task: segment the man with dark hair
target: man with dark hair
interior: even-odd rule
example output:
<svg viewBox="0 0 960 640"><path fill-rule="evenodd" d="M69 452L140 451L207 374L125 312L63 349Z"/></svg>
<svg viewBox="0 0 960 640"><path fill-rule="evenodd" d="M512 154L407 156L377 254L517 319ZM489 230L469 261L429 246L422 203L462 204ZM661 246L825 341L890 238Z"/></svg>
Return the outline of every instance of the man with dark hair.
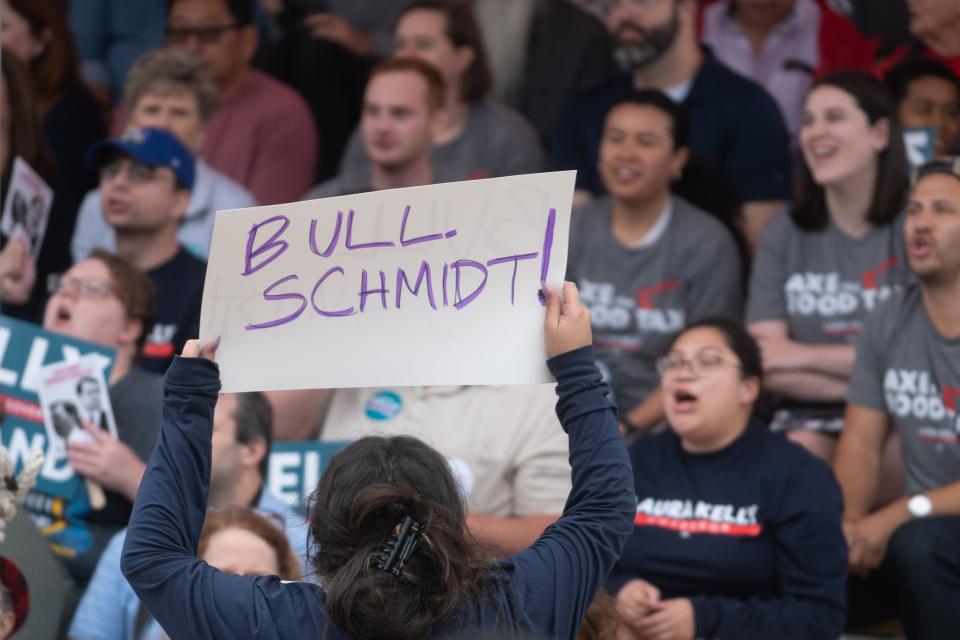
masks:
<svg viewBox="0 0 960 640"><path fill-rule="evenodd" d="M839 441L834 468L845 497L844 528L848 543L851 572L868 579L852 579L849 603L851 625L875 622L869 616L901 614L908 637L931 640L955 638L960 627L960 608L956 607L960 584L960 418L960 158L948 158L920 168L907 208L905 228L909 265L918 282L899 291L868 317L857 348L856 361L849 387L845 427ZM908 495L871 513L880 477L882 450L893 428L900 434Z"/></svg>
<svg viewBox="0 0 960 640"><path fill-rule="evenodd" d="M187 49L198 56L208 67L218 86L218 105L207 127L200 155L213 167L247 187L261 205L296 201L313 183L317 154L317 136L310 112L302 98L286 85L253 68L251 63L258 46L257 30L253 23L253 2L249 0L170 0L166 29L168 46Z"/></svg>
<svg viewBox="0 0 960 640"><path fill-rule="evenodd" d="M194 180L194 165L192 155L173 135L164 130L144 128L127 130L120 138L96 143L87 154L88 165L100 172L100 187L103 219L115 231L117 253L149 276L157 290L157 315L139 364L149 370L162 373L188 338L199 334L199 317L206 263L193 256L178 241L178 232L189 202Z"/></svg>
<svg viewBox="0 0 960 640"><path fill-rule="evenodd" d="M307 524L304 518L295 513L265 486L273 426L273 415L269 404L262 393L220 394L214 411L209 505L250 507L268 516L283 528L302 568L306 567ZM105 550L74 617L68 635L73 640L136 640L140 637L157 637L160 626L147 615L120 570L120 560L126 529L115 535Z"/></svg>
<svg viewBox="0 0 960 640"><path fill-rule="evenodd" d="M213 448L211 474L211 504L224 504L248 506L256 506L261 497L267 473L269 451L272 441L272 409L262 393L221 394L214 417ZM299 548L297 552L302 553L303 549Z"/></svg>
<svg viewBox="0 0 960 640"><path fill-rule="evenodd" d="M108 426L107 417L102 407L100 385L96 378L89 376L85 376L76 382L76 393L82 412L81 418L104 431L108 431Z"/></svg>
<svg viewBox="0 0 960 640"><path fill-rule="evenodd" d="M765 223L790 197L790 172L789 139L782 115L773 99L757 84L732 72L715 58L709 50L698 45L696 0L647 0L643 2L616 0L607 7L607 25L614 39L614 53L624 72L614 81L572 100L558 120L552 146L552 169L578 169L576 202L581 203L604 192L596 167L603 122L610 105L630 88L658 88L686 106L691 120L690 150L696 163L722 175L724 184L743 205L740 226L750 246L755 246Z"/></svg>
<svg viewBox="0 0 960 640"><path fill-rule="evenodd" d="M896 103L898 117L904 128L920 128L931 127L935 129L934 156L941 157L957 150L957 144L960 139L960 79L950 67L940 61L921 57L910 57L890 69L884 79Z"/></svg>

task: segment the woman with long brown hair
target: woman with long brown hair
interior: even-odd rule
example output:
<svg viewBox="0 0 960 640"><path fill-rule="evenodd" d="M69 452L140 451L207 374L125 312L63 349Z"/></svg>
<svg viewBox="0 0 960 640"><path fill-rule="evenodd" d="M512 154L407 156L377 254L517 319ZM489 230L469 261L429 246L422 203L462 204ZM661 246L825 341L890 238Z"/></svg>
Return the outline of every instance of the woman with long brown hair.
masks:
<svg viewBox="0 0 960 640"><path fill-rule="evenodd" d="M842 429L847 387L854 363L854 343L862 329L863 321L885 299L909 281L903 234L903 216L908 185L908 168L901 129L892 100L881 82L865 72L840 71L816 80L805 101L798 143L803 157L799 187L790 211L774 217L765 229L752 266L746 317L750 331L760 343L768 389L779 397L771 427L832 464L838 434ZM890 500L897 491L897 444L891 441L886 464L892 482L882 493Z"/></svg>
<svg viewBox="0 0 960 640"><path fill-rule="evenodd" d="M574 638L584 614L620 552L636 512L630 466L606 387L594 363L589 315L572 283L565 283L563 310L557 292L548 292L544 328L548 365L557 379L557 413L569 437L573 487L563 514L532 546L504 560L491 561L468 534L463 494L445 458L423 442L407 436L362 438L333 457L314 494L309 518L314 546L313 564L321 584L223 575L196 559L193 552L205 511L210 467L211 416L220 385L218 368L212 361L217 344L203 346L191 340L167 372L163 430L141 485L127 535L122 564L124 574L144 604L173 637L286 638L390 638L396 640L449 636L464 631Z"/></svg>

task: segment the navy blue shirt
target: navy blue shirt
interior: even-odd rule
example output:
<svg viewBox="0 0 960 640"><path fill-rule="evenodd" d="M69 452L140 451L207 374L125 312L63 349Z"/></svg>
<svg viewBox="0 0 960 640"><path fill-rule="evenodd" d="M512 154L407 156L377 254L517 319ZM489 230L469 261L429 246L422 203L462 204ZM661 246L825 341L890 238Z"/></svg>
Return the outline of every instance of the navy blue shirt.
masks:
<svg viewBox="0 0 960 640"><path fill-rule="evenodd" d="M177 254L168 261L147 273L155 285L157 293L157 308L155 322L137 364L144 369L163 374L176 354L180 352L186 341L199 336L199 323L206 264L181 246Z"/></svg>
<svg viewBox="0 0 960 640"><path fill-rule="evenodd" d="M683 103L690 117L690 151L703 167L713 168L724 176L732 193L742 201L788 200L790 196L791 173L789 136L778 106L760 85L735 73L715 59L708 49L704 48L704 62L694 78L689 92ZM576 187L599 195L606 192L596 168L604 121L611 104L633 87L630 74L622 74L613 81L578 97L568 104L555 127L551 148L551 170L578 170Z"/></svg>
<svg viewBox="0 0 960 640"><path fill-rule="evenodd" d="M683 450L680 439L671 431L643 438L631 449L638 503L634 529L607 584L614 595L629 581L639 577L661 589L661 598L689 597L694 607L697 638L831 640L840 636L844 625L847 566L846 544L842 532L842 494L828 467L803 449L754 420L737 440L720 451L696 455Z"/></svg>
<svg viewBox="0 0 960 640"><path fill-rule="evenodd" d="M323 588L304 582L283 583L279 578L225 575L194 556L205 517L210 471L212 416L220 386L217 366L207 360L176 358L167 373L161 435L141 484L125 542L121 569L140 599L172 638L348 638L330 619L325 609ZM631 526L635 504L628 456L618 430L614 406L606 397L607 390L594 363L592 347L585 347L548 361L558 381L557 415L569 435L572 488L562 516L529 548L492 566L488 588L478 600L465 602L429 636L442 638L464 630L492 630L539 634L557 638L575 638L583 616L620 553Z"/></svg>

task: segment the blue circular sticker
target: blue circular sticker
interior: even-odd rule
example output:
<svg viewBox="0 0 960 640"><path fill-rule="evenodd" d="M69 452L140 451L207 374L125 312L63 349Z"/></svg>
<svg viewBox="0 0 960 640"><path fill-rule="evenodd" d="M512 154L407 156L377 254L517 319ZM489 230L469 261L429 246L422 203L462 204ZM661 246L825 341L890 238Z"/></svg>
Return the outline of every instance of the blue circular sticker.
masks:
<svg viewBox="0 0 960 640"><path fill-rule="evenodd" d="M385 421L393 418L400 413L403 403L401 398L397 393L390 391L381 391L369 398L365 405L364 410L366 416L372 420L379 421Z"/></svg>

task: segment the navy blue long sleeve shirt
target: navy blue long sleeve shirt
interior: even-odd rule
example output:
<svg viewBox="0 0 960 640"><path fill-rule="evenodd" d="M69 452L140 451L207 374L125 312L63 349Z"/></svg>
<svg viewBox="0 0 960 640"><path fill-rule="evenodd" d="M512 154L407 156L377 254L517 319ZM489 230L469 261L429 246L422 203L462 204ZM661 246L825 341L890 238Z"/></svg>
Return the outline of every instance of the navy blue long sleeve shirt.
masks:
<svg viewBox="0 0 960 640"><path fill-rule="evenodd" d="M802 448L769 431L765 425L755 420L737 440L720 451L698 455L684 451L679 438L671 431L639 440L630 451L638 502L634 530L606 586L614 594L631 579L641 578L661 589L662 598L688 597L693 605L697 638L803 640L833 640L842 634L845 612L847 564L846 544L842 532L842 494L829 468Z"/></svg>
<svg viewBox="0 0 960 640"><path fill-rule="evenodd" d="M167 372L161 434L139 489L124 548L122 570L140 599L171 637L252 638L349 638L328 618L322 587L309 583L286 583L275 577L249 577L224 574L196 558L196 550L205 515L210 471L212 416L220 385L217 366L206 359L176 359ZM592 348L586 347L548 361L558 381L557 413L569 437L573 486L563 514L529 549L492 565L490 586L479 600L464 603L431 637L442 637L464 630L511 630L559 638L575 638L582 617L615 562L630 531L636 505L629 460L618 431L614 408L594 363Z"/></svg>

